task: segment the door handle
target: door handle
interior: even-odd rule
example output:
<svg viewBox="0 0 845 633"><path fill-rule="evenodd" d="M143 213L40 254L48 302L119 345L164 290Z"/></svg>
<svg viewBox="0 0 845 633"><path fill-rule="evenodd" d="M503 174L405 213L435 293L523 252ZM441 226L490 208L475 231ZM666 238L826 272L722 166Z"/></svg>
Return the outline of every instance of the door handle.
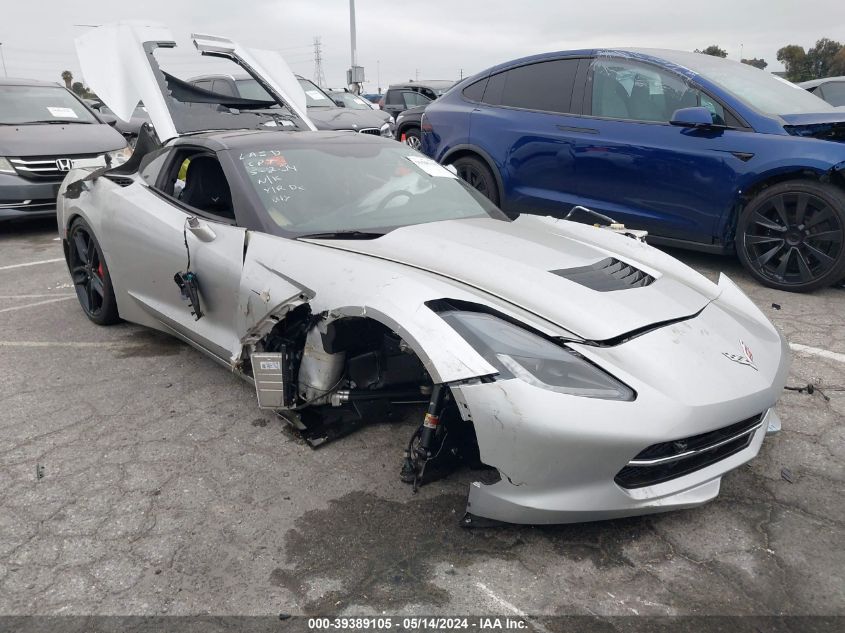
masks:
<svg viewBox="0 0 845 633"><path fill-rule="evenodd" d="M560 131L569 132L579 133L594 134L598 134L599 130L592 128L572 126L558 125L556 126Z"/></svg>
<svg viewBox="0 0 845 633"><path fill-rule="evenodd" d="M216 235L210 226L205 222L200 220L194 216L190 216L186 222L186 227L200 240L204 242L212 242L216 237Z"/></svg>

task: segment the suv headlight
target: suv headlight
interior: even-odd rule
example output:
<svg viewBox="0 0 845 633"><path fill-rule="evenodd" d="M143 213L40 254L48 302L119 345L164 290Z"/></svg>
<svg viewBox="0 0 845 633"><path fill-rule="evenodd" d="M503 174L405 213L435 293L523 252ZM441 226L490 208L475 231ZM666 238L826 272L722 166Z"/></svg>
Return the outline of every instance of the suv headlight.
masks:
<svg viewBox="0 0 845 633"><path fill-rule="evenodd" d="M636 397L634 391L629 387L591 363L578 353L491 314L463 311L440 312L441 317L459 333L489 362L498 369L502 378L517 378L542 389L571 395L612 400L631 401Z"/></svg>
<svg viewBox="0 0 845 633"><path fill-rule="evenodd" d="M389 122L386 122L381 125L380 130L380 136L385 137L392 138L393 135L391 130L391 126Z"/></svg>
<svg viewBox="0 0 845 633"><path fill-rule="evenodd" d="M9 161L4 157L0 157L0 173L9 173L14 174L16 173L13 167Z"/></svg>
<svg viewBox="0 0 845 633"><path fill-rule="evenodd" d="M132 149L127 146L117 150L110 151L105 153L106 160L108 165L113 168L123 164L128 161L132 154Z"/></svg>

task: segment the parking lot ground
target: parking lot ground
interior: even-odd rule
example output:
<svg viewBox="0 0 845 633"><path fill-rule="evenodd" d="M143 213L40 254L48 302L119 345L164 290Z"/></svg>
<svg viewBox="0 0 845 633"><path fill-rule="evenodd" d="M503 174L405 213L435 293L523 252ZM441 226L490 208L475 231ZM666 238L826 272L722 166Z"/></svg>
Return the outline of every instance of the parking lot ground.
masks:
<svg viewBox="0 0 845 633"><path fill-rule="evenodd" d="M398 478L402 450L416 421L374 425L314 452L291 434L275 416L258 410L252 388L181 342L128 323L101 329L85 319L70 286L53 223L0 225L0 614L172 614L493 613L633 615L697 614L845 615L845 391L785 392L778 407L784 431L766 440L759 458L725 477L719 499L699 509L599 523L548 527L459 528L471 472L458 472L413 494ZM809 295L789 295L754 285L735 260L676 251L675 255L713 279L724 268L802 351L795 353L789 385L845 386L845 290L832 288Z"/></svg>

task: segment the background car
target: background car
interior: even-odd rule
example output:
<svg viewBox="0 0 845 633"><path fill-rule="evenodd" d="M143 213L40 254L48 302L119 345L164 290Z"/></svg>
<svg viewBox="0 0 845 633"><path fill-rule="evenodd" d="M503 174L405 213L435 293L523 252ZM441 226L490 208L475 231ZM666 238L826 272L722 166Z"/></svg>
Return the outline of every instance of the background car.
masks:
<svg viewBox="0 0 845 633"><path fill-rule="evenodd" d="M845 106L845 76L838 76L812 80L796 84L821 98L834 106Z"/></svg>
<svg viewBox="0 0 845 633"><path fill-rule="evenodd" d="M805 291L832 284L845 277L845 143L845 112L766 72L750 66L707 55L677 51L618 49L569 51L544 54L507 62L470 78L426 108L422 124L424 152L442 163L454 163L460 175L508 212L526 212L563 217L576 205L588 206L632 227L649 231L651 242L723 253L734 249L745 266L758 281L782 290Z"/></svg>
<svg viewBox="0 0 845 633"><path fill-rule="evenodd" d="M107 157L116 165L128 159L129 151L122 136L94 113L75 95L59 84L23 79L0 79L0 219L47 217L55 216L57 191L66 174L71 170L74 160Z"/></svg>
<svg viewBox="0 0 845 633"><path fill-rule="evenodd" d="M332 99L337 107L346 108L353 110L361 110L373 112L379 116L384 123L388 123L391 127L395 124L393 118L389 113L373 107L373 104L359 96L344 90L331 90L325 91Z"/></svg>
<svg viewBox="0 0 845 633"><path fill-rule="evenodd" d="M451 88L456 82L445 80L430 80L424 81L403 83L390 85L381 103L382 109L387 110L395 119L401 113L408 109L419 106L424 106L432 102Z"/></svg>
<svg viewBox="0 0 845 633"><path fill-rule="evenodd" d="M359 95L368 101L373 105L374 109L381 109L380 102L384 96L380 93L368 93L364 94Z"/></svg>
<svg viewBox="0 0 845 633"><path fill-rule="evenodd" d="M407 110L397 116L396 125L395 138L400 141L417 150L421 149L421 118L427 106L418 106Z"/></svg>
<svg viewBox="0 0 845 633"><path fill-rule="evenodd" d="M346 130L393 138L393 119L387 120L383 113L367 109L339 108L328 94L311 81L301 76L296 76L298 81L305 92L308 116L319 130ZM272 99L255 79L246 75L203 75L189 79L190 83L202 89L219 94L250 99L272 101Z"/></svg>
<svg viewBox="0 0 845 633"><path fill-rule="evenodd" d="M130 119L127 122L119 118L105 105L98 101L94 101L90 106L99 112L103 118L110 117L114 118L114 128L123 135L130 147L134 147L138 137L141 127L146 123L150 123L150 117L143 105L139 103L134 110Z"/></svg>

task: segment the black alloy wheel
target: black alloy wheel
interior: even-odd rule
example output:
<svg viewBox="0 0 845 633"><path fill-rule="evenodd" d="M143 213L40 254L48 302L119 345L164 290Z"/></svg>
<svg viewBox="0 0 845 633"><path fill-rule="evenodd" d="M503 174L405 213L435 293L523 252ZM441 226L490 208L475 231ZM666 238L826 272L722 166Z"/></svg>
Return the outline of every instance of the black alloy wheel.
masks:
<svg viewBox="0 0 845 633"><path fill-rule="evenodd" d="M456 168L458 176L496 205L499 206L499 197L497 185L493 174L487 166L480 160L471 156L467 156L456 159L453 164Z"/></svg>
<svg viewBox="0 0 845 633"><path fill-rule="evenodd" d="M80 305L88 318L99 325L106 325L116 323L119 319L110 278L100 247L89 226L84 220L78 219L73 224L70 231L68 247L68 266Z"/></svg>
<svg viewBox="0 0 845 633"><path fill-rule="evenodd" d="M845 277L845 195L836 186L818 183L790 181L764 190L746 207L740 218L737 233L737 252L742 262L753 276L766 285L786 291L803 292L833 284Z"/></svg>

